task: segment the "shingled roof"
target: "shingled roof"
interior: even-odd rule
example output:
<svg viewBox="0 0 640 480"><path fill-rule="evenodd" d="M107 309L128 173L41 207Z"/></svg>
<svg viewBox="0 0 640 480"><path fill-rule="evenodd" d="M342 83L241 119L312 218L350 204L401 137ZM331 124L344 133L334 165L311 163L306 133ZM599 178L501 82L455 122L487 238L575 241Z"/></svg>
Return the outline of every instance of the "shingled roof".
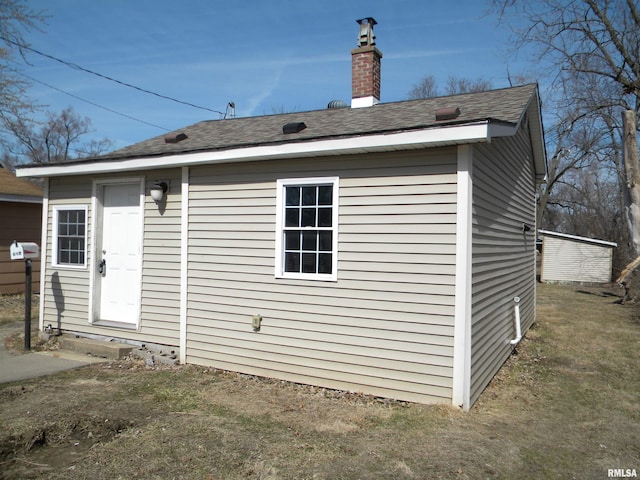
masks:
<svg viewBox="0 0 640 480"><path fill-rule="evenodd" d="M69 163L50 166L35 165L19 170L19 176L47 176L134 170L205 163L230 162L345 154L420 148L491 140L491 135L500 130L506 135L513 134L526 114L530 113L535 126L530 130L534 144L534 160L539 178L546 174L546 166L537 85L530 84L517 87L451 96L379 104L364 108L329 108L322 110L199 122L167 134L149 139L98 157L73 160ZM455 127L478 126L481 133L465 137L456 137ZM441 119L437 114L443 111L456 112ZM289 125L294 133L285 133L284 125Z"/></svg>
<svg viewBox="0 0 640 480"><path fill-rule="evenodd" d="M488 120L514 125L519 122L536 89L536 85L527 85L519 87L476 93L382 104L367 108L342 108L223 120L205 121L123 148L101 157L105 159L116 159L215 150L324 139L350 137L395 132ZM444 121L436 121L436 110L458 107L461 112L457 118ZM301 122L307 126L301 132L293 134L283 134L283 125ZM166 143L165 137L175 137L182 132L188 138L174 143Z"/></svg>
<svg viewBox="0 0 640 480"><path fill-rule="evenodd" d="M41 188L30 181L17 178L12 172L0 166L0 201L29 202L41 202L43 193Z"/></svg>

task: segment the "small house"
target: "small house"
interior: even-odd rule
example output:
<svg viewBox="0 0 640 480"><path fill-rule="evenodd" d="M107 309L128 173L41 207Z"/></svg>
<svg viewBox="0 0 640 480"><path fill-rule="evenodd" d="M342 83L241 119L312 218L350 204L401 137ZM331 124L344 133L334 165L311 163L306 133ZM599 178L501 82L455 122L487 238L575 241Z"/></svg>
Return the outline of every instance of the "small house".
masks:
<svg viewBox="0 0 640 480"><path fill-rule="evenodd" d="M10 261L9 246L14 241L26 241L40 243L41 239L42 217L42 189L37 185L27 180L17 178L11 171L0 166L0 222L2 226L0 230L0 294L8 294L23 293L25 289L25 267L24 262ZM35 292L39 287L40 260L34 260L32 264L32 284Z"/></svg>
<svg viewBox="0 0 640 480"><path fill-rule="evenodd" d="M551 283L573 283L582 284L605 283L611 282L613 250L618 245L612 242L544 230L538 230L542 240L542 248L540 274L540 282Z"/></svg>
<svg viewBox="0 0 640 480"><path fill-rule="evenodd" d="M380 103L380 68L382 55L375 44L374 19L363 19L357 46L352 52L352 104L333 101L323 110L201 122L96 158L87 158L70 163L19 169L19 175L46 177L44 209L46 240L42 248L44 267L40 327L58 322L62 330L88 336L167 346L177 352L182 362L415 402L452 404L468 410L513 350L515 344L535 319L535 186L547 174L538 88L532 85L446 97L388 103Z"/></svg>

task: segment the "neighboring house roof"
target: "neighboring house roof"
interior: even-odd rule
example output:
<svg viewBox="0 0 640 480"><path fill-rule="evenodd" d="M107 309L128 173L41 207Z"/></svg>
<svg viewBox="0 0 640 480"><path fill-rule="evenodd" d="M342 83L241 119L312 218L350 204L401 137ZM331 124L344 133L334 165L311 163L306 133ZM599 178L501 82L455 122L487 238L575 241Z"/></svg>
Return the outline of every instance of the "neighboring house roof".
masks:
<svg viewBox="0 0 640 480"><path fill-rule="evenodd" d="M493 137L513 135L527 114L530 119L530 134L533 140L533 159L539 180L546 176L546 162L537 85L531 84L518 87L475 93L381 104L365 108L342 108L264 116L205 121L123 148L102 156L49 166L31 166L19 170L19 176L45 176L93 173L209 163L246 161L279 158L345 154L367 152L400 150L478 142L490 142ZM283 133L283 125L304 123L304 128L296 133ZM437 121L436 113L446 109L453 111L457 108L460 112Z"/></svg>
<svg viewBox="0 0 640 480"><path fill-rule="evenodd" d="M617 247L617 243L585 237L578 236L556 232L544 230L537 230L541 235L559 238L597 245L605 246L610 247Z"/></svg>
<svg viewBox="0 0 640 480"><path fill-rule="evenodd" d="M0 201L28 203L42 203L42 199L43 193L42 188L29 181L17 178L12 172L4 168L0 168Z"/></svg>

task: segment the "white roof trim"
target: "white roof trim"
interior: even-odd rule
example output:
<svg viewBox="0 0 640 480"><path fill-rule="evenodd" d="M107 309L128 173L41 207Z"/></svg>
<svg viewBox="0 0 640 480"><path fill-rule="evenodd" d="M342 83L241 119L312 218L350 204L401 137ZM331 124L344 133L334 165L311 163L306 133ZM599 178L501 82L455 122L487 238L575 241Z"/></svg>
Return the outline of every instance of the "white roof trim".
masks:
<svg viewBox="0 0 640 480"><path fill-rule="evenodd" d="M533 142L532 145L535 165L537 172L536 178L540 182L546 182L548 179L548 164L545 145L544 130L542 123L541 104L538 90L536 89L535 97L531 99L527 110L530 120L530 133Z"/></svg>
<svg viewBox="0 0 640 480"><path fill-rule="evenodd" d="M612 247L618 247L617 243L600 240L584 237L544 230L538 230L539 234L555 237L562 238L594 244Z"/></svg>
<svg viewBox="0 0 640 480"><path fill-rule="evenodd" d="M84 163L78 162L17 169L16 173L17 177L43 177L121 172L169 167L191 166L201 164L232 163L287 158L291 158L407 150L438 146L454 145L478 142L489 142L492 136L500 136L506 134L504 126L499 126L497 131L486 121L476 123L453 126L448 126L396 133L368 135L336 139L286 143L282 144L239 148L217 151L211 151L115 160L97 160Z"/></svg>

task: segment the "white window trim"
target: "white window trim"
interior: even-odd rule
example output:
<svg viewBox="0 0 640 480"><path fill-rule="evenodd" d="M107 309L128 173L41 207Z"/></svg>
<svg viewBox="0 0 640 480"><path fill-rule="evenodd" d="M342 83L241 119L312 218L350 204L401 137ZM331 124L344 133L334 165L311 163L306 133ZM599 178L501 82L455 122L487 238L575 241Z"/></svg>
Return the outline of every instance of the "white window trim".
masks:
<svg viewBox="0 0 640 480"><path fill-rule="evenodd" d="M277 207L276 214L276 236L275 267L275 277L279 278L324 281L337 281L338 253L338 223L339 177L316 177L312 178L303 178L277 179L277 186L276 203ZM283 239L284 217L285 206L284 195L284 190L286 186L320 185L321 184L332 184L333 188L332 209L332 274L293 273L284 271Z"/></svg>
<svg viewBox="0 0 640 480"><path fill-rule="evenodd" d="M87 269L88 263L88 205L57 205L53 207L52 243L52 267L63 269ZM70 210L83 210L85 214L84 253L85 251L84 263L75 265L73 264L61 264L58 260L58 229L59 211L68 211Z"/></svg>

